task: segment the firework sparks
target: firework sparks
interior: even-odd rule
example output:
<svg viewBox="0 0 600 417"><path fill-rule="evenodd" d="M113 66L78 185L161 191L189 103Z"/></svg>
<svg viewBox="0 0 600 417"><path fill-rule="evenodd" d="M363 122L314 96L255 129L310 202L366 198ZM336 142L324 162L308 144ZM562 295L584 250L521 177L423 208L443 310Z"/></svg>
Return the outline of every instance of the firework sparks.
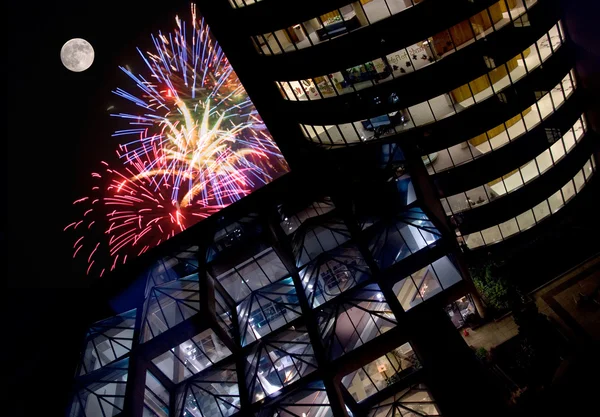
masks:
<svg viewBox="0 0 600 417"><path fill-rule="evenodd" d="M139 111L112 115L128 122L129 126L112 134L120 141L116 152L123 167L114 170L104 161L105 172L91 174L100 183L92 188L92 195L78 199L73 203L84 207L82 218L64 228L78 232L73 257L86 257L88 274L92 271L102 274L108 269L95 260L96 253L103 251L111 260L111 270L131 256L137 256L195 223L227 206L288 171L287 164L220 47L212 38L203 20L197 18L195 5L191 5L192 19L190 25L176 17L176 30L172 33L152 36L153 52L138 51L145 65L148 75L135 74L125 67L120 68L137 86L137 95L119 88L113 91L116 95L134 104ZM99 242L86 241L86 231L101 227L105 238Z"/></svg>

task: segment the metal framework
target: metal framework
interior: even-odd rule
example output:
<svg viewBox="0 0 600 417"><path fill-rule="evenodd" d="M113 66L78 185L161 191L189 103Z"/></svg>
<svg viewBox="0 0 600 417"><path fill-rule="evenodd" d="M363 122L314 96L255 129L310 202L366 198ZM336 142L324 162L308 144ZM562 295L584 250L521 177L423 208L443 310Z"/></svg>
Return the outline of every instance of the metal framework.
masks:
<svg viewBox="0 0 600 417"><path fill-rule="evenodd" d="M418 297L447 302L441 291L453 285L467 291L457 267L438 249L441 235L419 206L402 207L391 217L375 213L366 221L337 206L327 197L289 215L282 214L291 209L280 206L263 216L252 215L228 221L211 235L159 259L142 274L143 303L131 310L93 325L86 339L69 416L238 416L254 414L280 416L367 416L372 399L366 392L391 395L410 388L407 384L424 383L423 361L410 338L409 318L396 285L426 270L440 283L433 294L431 285L418 284ZM440 279L441 273L453 275L453 281Z"/></svg>

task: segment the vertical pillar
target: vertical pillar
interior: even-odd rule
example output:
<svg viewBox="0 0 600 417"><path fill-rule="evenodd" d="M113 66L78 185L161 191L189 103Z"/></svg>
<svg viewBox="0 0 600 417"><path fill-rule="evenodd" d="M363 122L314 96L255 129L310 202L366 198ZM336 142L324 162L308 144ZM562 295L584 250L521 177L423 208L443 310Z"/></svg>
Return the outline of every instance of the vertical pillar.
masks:
<svg viewBox="0 0 600 417"><path fill-rule="evenodd" d="M125 393L125 397L123 414L135 417L142 417L144 400L145 386L145 372L144 359L138 355L130 354L129 368ZM139 343L143 323L144 305L145 298L141 297L136 313L135 325L133 335L133 342L131 352L134 352Z"/></svg>
<svg viewBox="0 0 600 417"><path fill-rule="evenodd" d="M352 8L355 13L358 20L361 26L365 26L369 24L369 22L363 8L360 3L360 1L358 1L351 4Z"/></svg>
<svg viewBox="0 0 600 417"><path fill-rule="evenodd" d="M335 376L328 364L329 360L327 357L320 333L316 315L314 311L309 304L300 278L295 263L292 249L287 237L279 226L275 214L271 212L271 216L267 220L266 228L269 232L270 243L277 254L289 271L296 289L297 295L302 312L302 316L308 332L310 340L326 391L333 416L338 417L348 417L345 405L339 388L339 384L334 384Z"/></svg>

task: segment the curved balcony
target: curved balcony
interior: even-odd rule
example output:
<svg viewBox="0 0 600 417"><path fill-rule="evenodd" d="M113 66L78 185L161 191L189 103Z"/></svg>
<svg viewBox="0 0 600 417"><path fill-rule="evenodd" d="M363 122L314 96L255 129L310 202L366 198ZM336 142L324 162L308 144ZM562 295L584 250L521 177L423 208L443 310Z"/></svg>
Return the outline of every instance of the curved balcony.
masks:
<svg viewBox="0 0 600 417"><path fill-rule="evenodd" d="M460 244L469 249L475 249L481 247L489 246L507 239L532 227L535 226L545 219L555 214L580 192L591 179L596 169L594 158L590 157L586 161L584 165L580 167L576 174L549 197L514 217L485 229L465 234L457 231L457 238Z"/></svg>
<svg viewBox="0 0 600 417"><path fill-rule="evenodd" d="M390 82L435 64L446 63L436 71L444 73L456 65L462 68L479 67L482 55L497 61L502 61L497 52L499 43L504 43L504 36L514 52L511 57L527 46L527 39L531 38L530 44L544 32L535 28L545 28L544 33L556 19L541 21L532 28L526 28L527 32L537 31L537 37L533 38L527 33L523 33L522 23L525 18L535 21L539 20L537 15L543 12L543 7L535 7L538 3L534 0L503 12L500 7L502 0L489 8L476 14L456 25L427 37L409 46L404 46L386 55L364 62L359 62L348 68L306 79L293 81L278 81L277 84L284 99L291 101L311 101L325 99L353 93L382 84ZM485 43L475 42L485 38ZM505 56L507 48L502 48ZM412 77L406 77L411 82ZM547 19L548 13L543 15ZM488 16L495 16L491 20Z"/></svg>
<svg viewBox="0 0 600 417"><path fill-rule="evenodd" d="M433 124L465 111L471 107L478 107L489 98L495 96L502 102L508 102L509 95L514 92L519 81L536 69L560 48L563 39L557 24L551 30L530 47L504 64L496 67L483 76L474 79L450 91L403 108L402 105L388 105L390 113L378 115L371 118L338 125L300 125L307 139L323 145L344 145L363 142L397 134L422 126ZM400 101L399 95L392 94L388 101Z"/></svg>

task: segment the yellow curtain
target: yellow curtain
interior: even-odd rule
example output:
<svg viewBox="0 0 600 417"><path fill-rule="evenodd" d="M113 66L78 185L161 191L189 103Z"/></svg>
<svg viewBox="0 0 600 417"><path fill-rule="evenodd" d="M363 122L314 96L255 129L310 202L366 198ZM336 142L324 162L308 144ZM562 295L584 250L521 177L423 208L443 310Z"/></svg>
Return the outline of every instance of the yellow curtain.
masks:
<svg viewBox="0 0 600 417"><path fill-rule="evenodd" d="M520 59L520 55L515 57L506 63L506 65L502 65L482 76L452 91L451 94L456 102L460 102L484 90L504 77L507 76L508 72L514 70L518 65L518 59Z"/></svg>
<svg viewBox="0 0 600 417"><path fill-rule="evenodd" d="M334 11L330 12L320 16L321 19L323 23L327 22L329 20L338 17L342 18L337 10Z"/></svg>
<svg viewBox="0 0 600 417"><path fill-rule="evenodd" d="M508 10L506 6L506 4L507 2L509 8L512 9L517 6L517 0L506 0L506 2L506 3L504 2L505 1L500 2L501 11L503 12L507 12Z"/></svg>
<svg viewBox="0 0 600 417"><path fill-rule="evenodd" d="M505 1L501 0L489 7L489 13L485 10L473 16L469 20L465 20L458 24L433 36L433 43L436 54L441 55L453 49L454 46L458 47L473 38L473 31L477 36L491 27L503 18L501 6Z"/></svg>

